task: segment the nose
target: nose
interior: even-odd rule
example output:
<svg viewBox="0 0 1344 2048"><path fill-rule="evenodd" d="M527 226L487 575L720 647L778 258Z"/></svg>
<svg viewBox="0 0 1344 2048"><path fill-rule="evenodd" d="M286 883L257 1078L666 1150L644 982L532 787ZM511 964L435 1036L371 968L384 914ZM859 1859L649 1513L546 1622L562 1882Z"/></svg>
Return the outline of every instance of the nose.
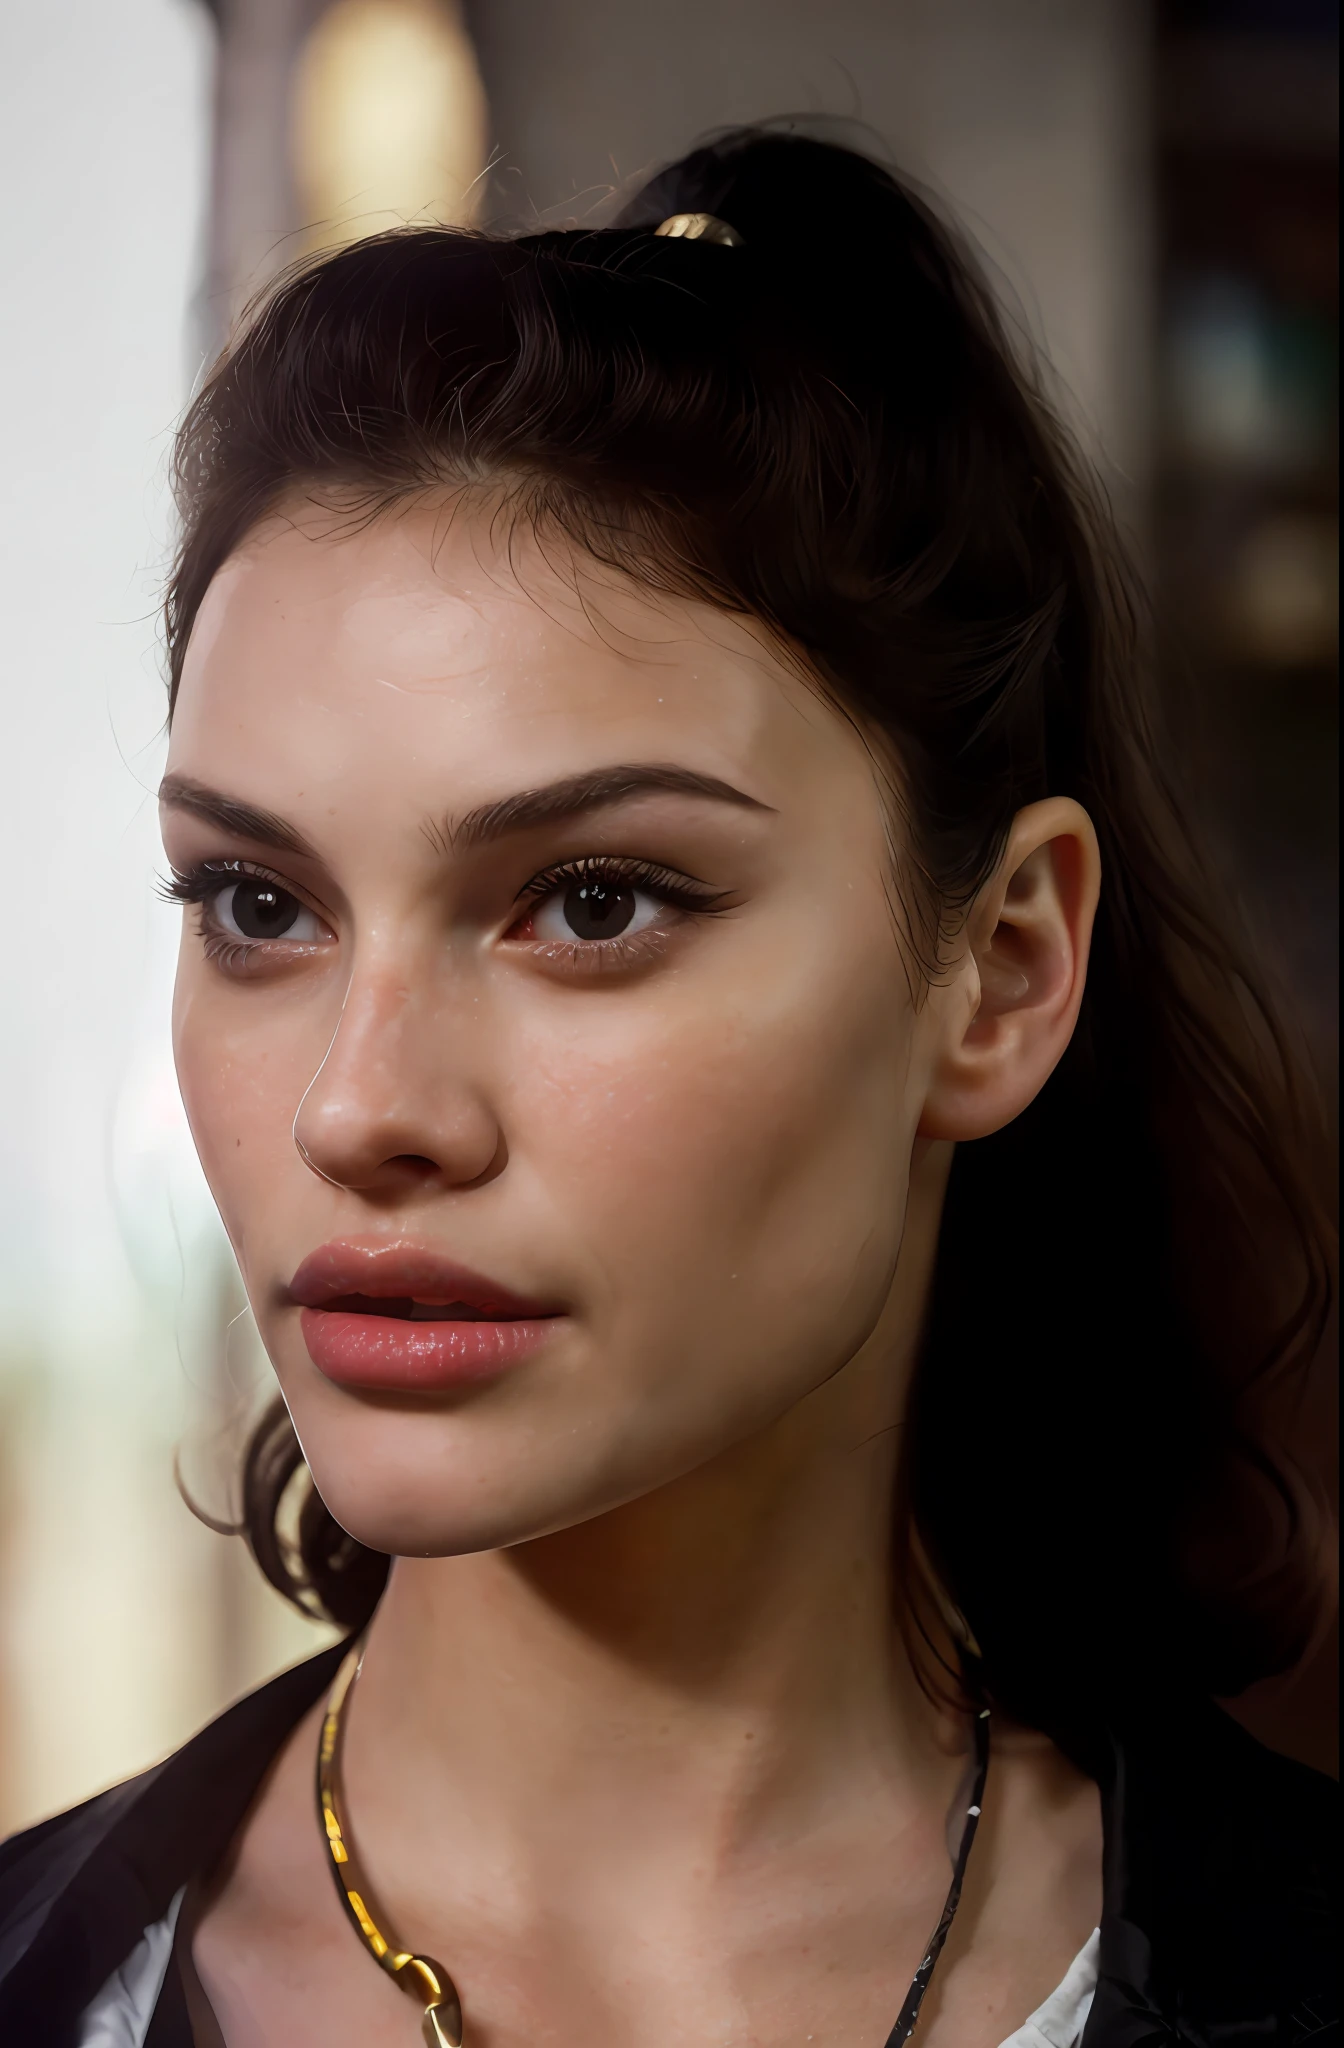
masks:
<svg viewBox="0 0 1344 2048"><path fill-rule="evenodd" d="M350 984L335 1036L298 1109L292 1134L301 1157L315 1174L342 1187L384 1197L427 1188L462 1188L493 1177L502 1168L505 1152L502 1130L483 1090L469 1074L472 1027L458 1006L388 973L372 971Z"/></svg>

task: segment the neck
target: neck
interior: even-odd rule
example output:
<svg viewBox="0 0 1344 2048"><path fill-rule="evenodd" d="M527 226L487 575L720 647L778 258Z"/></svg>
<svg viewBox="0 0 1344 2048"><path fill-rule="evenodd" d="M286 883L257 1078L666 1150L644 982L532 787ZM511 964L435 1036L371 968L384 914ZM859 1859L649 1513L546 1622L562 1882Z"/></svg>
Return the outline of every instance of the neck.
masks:
<svg viewBox="0 0 1344 2048"><path fill-rule="evenodd" d="M930 1704L903 1649L890 1543L901 1403L912 1359L880 1329L856 1359L769 1429L676 1482L589 1522L508 1549L449 1559L399 1559L370 1633L357 1702L352 1703L347 1771L355 1811L411 1788L421 1812L451 1811L454 1827L527 1841L543 1813L548 1834L570 1844L618 1817L627 1840L643 1833L663 1858L679 1834L691 1860L768 1836L786 1808L790 1823L875 1796L919 1812L950 1797L962 1733ZM892 1304L890 1327L917 1332L937 1218L908 1230L896 1289L916 1299Z"/></svg>

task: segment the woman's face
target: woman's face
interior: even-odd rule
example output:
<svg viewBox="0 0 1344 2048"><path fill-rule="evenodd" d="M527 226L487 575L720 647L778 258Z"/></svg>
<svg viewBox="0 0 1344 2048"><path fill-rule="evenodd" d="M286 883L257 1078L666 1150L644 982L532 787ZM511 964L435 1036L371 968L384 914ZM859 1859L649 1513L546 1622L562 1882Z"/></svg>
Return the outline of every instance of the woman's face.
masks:
<svg viewBox="0 0 1344 2048"><path fill-rule="evenodd" d="M790 673L758 629L496 531L462 504L388 516L351 535L310 507L261 528L216 576L194 628L173 730L163 818L168 856L188 894L174 1018L178 1068L194 1134L309 1464L332 1513L360 1540L399 1554L439 1555L508 1544L578 1522L658 1487L772 1425L857 1358L899 1357L909 1313L894 1285L916 1132L935 1054L939 998L913 1005L894 922L887 823L868 752L850 726Z"/></svg>

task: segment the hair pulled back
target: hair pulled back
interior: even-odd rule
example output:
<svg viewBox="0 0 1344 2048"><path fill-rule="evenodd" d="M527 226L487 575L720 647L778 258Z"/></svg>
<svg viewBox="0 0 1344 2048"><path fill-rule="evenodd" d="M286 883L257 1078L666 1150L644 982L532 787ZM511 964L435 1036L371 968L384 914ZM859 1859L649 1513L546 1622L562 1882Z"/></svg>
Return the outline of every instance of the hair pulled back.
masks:
<svg viewBox="0 0 1344 2048"><path fill-rule="evenodd" d="M836 144L779 128L729 132L653 178L610 227L501 236L447 229L395 231L293 271L254 310L189 409L177 450L182 539L166 609L172 691L197 611L212 576L281 495L303 489L366 517L417 494L487 484L519 518L644 581L763 621L859 726L891 743L901 896L916 974L935 972L939 943L993 869L1017 809L1050 793L1077 797L1096 822L1105 878L1083 1011L1067 1055L1029 1110L999 1134L957 1148L895 1511L899 1569L952 1601L976 1638L988 1692L1016 1716L1056 1732L1097 1725L1181 1688L1227 1693L1293 1662L1310 1638L1322 1597L1316 1531L1270 1427L1270 1395L1309 1364L1328 1314L1331 1244L1311 1174L1312 1114L1267 999L1218 915L1158 740L1140 605L1105 508L966 252L923 202L885 168ZM244 1475L244 1526L261 1568L284 1593L354 1628L373 1610L388 1566L337 1527L307 1480L296 1533L282 1534L281 1500L303 1459L280 1403L254 1435ZM664 216L701 210L731 223L741 248L654 236ZM1045 1260L1052 1291L1023 1283Z"/></svg>

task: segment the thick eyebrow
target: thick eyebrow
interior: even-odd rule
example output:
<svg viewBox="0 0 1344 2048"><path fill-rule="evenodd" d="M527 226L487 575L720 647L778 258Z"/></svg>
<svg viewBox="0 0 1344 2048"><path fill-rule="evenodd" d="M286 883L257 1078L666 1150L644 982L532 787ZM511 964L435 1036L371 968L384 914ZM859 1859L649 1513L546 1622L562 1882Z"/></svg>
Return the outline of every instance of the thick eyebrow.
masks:
<svg viewBox="0 0 1344 2048"><path fill-rule="evenodd" d="M477 807L455 822L451 818L429 832L432 842L446 852L468 850L538 826L611 806L643 794L667 792L690 795L749 809L771 811L772 807L719 779L671 764L630 764L581 773ZM160 784L159 802L197 817L236 837L313 860L319 858L308 841L281 817L183 776L169 773Z"/></svg>
<svg viewBox="0 0 1344 2048"><path fill-rule="evenodd" d="M480 806L457 821L447 818L434 836L445 849L459 851L481 846L504 836L612 806L641 795L661 792L688 795L752 810L771 812L773 807L719 779L672 764L649 763L620 765L578 774Z"/></svg>
<svg viewBox="0 0 1344 2048"><path fill-rule="evenodd" d="M314 860L318 858L309 842L294 828L276 814L253 806L184 776L169 774L164 777L158 793L160 802L171 808L185 811L234 836Z"/></svg>

